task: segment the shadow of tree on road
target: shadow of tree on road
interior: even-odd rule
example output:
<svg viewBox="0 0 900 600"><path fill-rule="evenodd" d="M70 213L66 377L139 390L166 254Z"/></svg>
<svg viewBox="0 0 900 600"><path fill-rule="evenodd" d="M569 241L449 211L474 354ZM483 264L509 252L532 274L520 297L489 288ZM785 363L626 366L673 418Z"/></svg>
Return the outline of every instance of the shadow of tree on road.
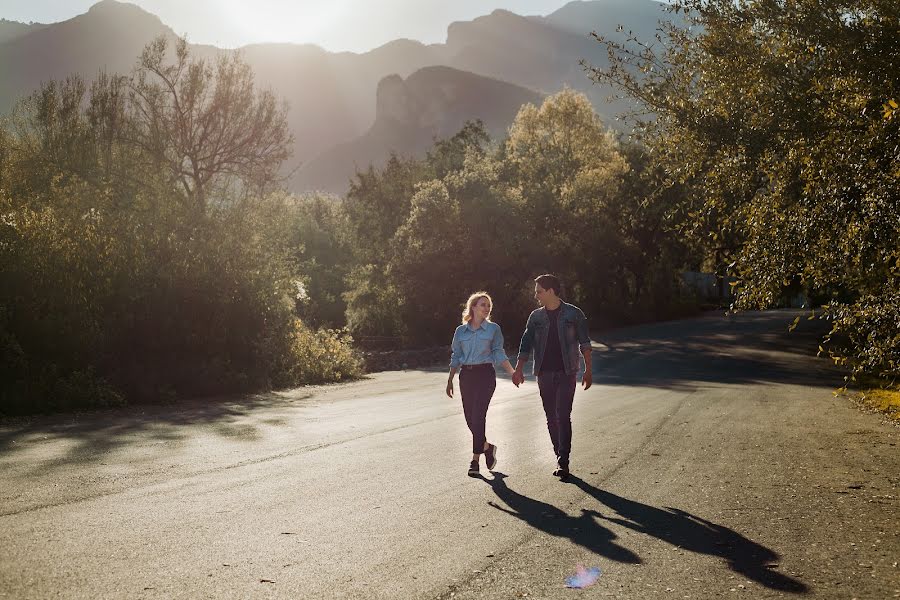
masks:
<svg viewBox="0 0 900 600"><path fill-rule="evenodd" d="M259 422L251 417L260 410L282 408L289 402L302 401L309 397L310 393L296 394L292 400L286 400L275 392L250 396L221 399L200 399L184 401L175 405L145 405L98 411L9 419L0 430L0 455L36 448L52 440L72 441L63 454L56 454L36 464L27 476L47 475L68 465L92 463L121 448L159 444L178 445L186 441L200 429L230 440L253 442L260 438ZM261 422L266 425L279 426L284 424L283 420L273 418Z"/></svg>
<svg viewBox="0 0 900 600"><path fill-rule="evenodd" d="M504 479L508 476L495 471L493 479L481 478L490 485L494 492L509 508L505 508L493 502L488 502L492 507L523 520L527 524L550 535L567 539L597 554L618 562L637 564L642 562L638 556L629 550L615 543L616 535L610 530L600 525L593 517L599 515L587 510L577 517L572 517L556 507L549 504L523 495L506 486Z"/></svg>
<svg viewBox="0 0 900 600"><path fill-rule="evenodd" d="M820 323L803 319L793 333L788 333L787 324L802 311L771 311L755 313L742 313L731 317L713 316L632 327L595 336L607 349L593 353L595 384L691 390L706 385L764 382L800 384L826 388L841 385L840 376L828 377L816 363L810 363L822 328ZM65 466L92 463L121 448L157 444L174 446L188 442L200 430L229 440L255 442L263 432L256 417L260 412L285 406L285 397L277 392L246 397L201 398L172 405L146 405L92 412L0 420L0 456L9 456L55 441L71 442L52 457L39 463L29 476L49 474ZM289 403L304 399L295 393ZM277 427L277 418L267 423ZM317 418L310 410L308 419Z"/></svg>
<svg viewBox="0 0 900 600"><path fill-rule="evenodd" d="M613 510L619 516L604 516L599 512L589 511L599 518L656 538L689 551L722 558L731 570L771 589L792 593L806 593L810 590L803 582L774 570L778 565L779 555L774 551L741 535L733 530L679 509L670 507L658 508L619 496L613 493L595 487L572 475L569 481L608 508Z"/></svg>
<svg viewBox="0 0 900 600"><path fill-rule="evenodd" d="M794 332L787 329L795 317L810 314L802 311L768 311L741 313L727 317L710 315L694 319L652 324L598 334L593 337L603 348L591 354L595 384L634 386L690 391L707 385L757 383L793 384L815 387L836 388L842 384L842 374L825 360L815 358L821 336L829 330L826 323L801 318Z"/></svg>

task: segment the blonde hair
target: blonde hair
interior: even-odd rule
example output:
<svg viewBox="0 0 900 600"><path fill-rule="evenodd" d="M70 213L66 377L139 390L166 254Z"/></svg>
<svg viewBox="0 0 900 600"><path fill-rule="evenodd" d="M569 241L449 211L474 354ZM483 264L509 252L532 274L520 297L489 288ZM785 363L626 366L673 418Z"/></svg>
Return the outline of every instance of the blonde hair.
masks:
<svg viewBox="0 0 900 600"><path fill-rule="evenodd" d="M485 291L479 291L470 295L470 296L465 304L465 307L462 313L462 324L464 325L471 321L474 315L473 310L474 305L482 298L486 298L491 308L493 307L493 303L489 294ZM490 310L486 320L490 321Z"/></svg>

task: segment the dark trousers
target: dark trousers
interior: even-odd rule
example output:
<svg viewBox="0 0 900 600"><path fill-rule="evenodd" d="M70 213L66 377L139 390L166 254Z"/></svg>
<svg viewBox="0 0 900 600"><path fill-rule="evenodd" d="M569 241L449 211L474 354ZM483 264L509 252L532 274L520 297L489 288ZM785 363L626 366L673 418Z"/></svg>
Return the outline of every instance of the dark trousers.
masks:
<svg viewBox="0 0 900 600"><path fill-rule="evenodd" d="M472 434L473 442L473 454L479 454L483 453L486 440L486 416L489 404L496 387L496 375L492 364L470 366L462 365L460 372L460 391L466 422Z"/></svg>
<svg viewBox="0 0 900 600"><path fill-rule="evenodd" d="M568 468L571 448L572 432L571 415L576 385L576 373L568 375L564 372L543 372L538 375L539 389L547 421L548 429L559 466Z"/></svg>

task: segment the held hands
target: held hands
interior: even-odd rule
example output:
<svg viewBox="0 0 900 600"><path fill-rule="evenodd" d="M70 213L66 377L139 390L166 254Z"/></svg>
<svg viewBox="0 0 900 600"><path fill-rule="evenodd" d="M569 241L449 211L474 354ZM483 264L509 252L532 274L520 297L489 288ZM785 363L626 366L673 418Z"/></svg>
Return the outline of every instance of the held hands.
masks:
<svg viewBox="0 0 900 600"><path fill-rule="evenodd" d="M525 381L525 377L522 371L517 369L511 374L512 382L517 388ZM582 378L583 389L585 390L589 389L592 385L593 380L591 371L585 371Z"/></svg>
<svg viewBox="0 0 900 600"><path fill-rule="evenodd" d="M511 364L508 359L502 362L502 366L507 373L511 376L511 380L513 384L517 387L524 382L524 377L521 372L521 367L520 369L518 364L515 369Z"/></svg>

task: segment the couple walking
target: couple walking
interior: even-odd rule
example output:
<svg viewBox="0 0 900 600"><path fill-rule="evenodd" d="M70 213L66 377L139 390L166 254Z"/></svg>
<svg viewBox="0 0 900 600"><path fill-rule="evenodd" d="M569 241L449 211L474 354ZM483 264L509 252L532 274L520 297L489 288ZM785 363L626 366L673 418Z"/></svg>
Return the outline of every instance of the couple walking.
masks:
<svg viewBox="0 0 900 600"><path fill-rule="evenodd" d="M465 418L473 438L473 456L468 472L471 477L479 474L480 455L484 454L487 469L493 470L497 463L497 446L486 439L486 413L496 387L494 364L498 364L509 374L517 387L524 382L523 366L534 353L533 373L537 376L538 386L557 463L553 474L564 480L569 477L569 461L572 434L571 417L577 374L583 356L585 369L582 381L585 390L592 385L591 348L585 316L579 308L560 299L561 285L556 275L544 274L534 280L534 296L541 307L530 314L519 347L516 368L512 367L504 351L503 336L499 326L489 320L492 307L491 297L485 292L476 292L469 297L462 315L462 324L455 331L451 346L452 352L446 394L452 398L454 391L453 378L460 371L459 384Z"/></svg>

